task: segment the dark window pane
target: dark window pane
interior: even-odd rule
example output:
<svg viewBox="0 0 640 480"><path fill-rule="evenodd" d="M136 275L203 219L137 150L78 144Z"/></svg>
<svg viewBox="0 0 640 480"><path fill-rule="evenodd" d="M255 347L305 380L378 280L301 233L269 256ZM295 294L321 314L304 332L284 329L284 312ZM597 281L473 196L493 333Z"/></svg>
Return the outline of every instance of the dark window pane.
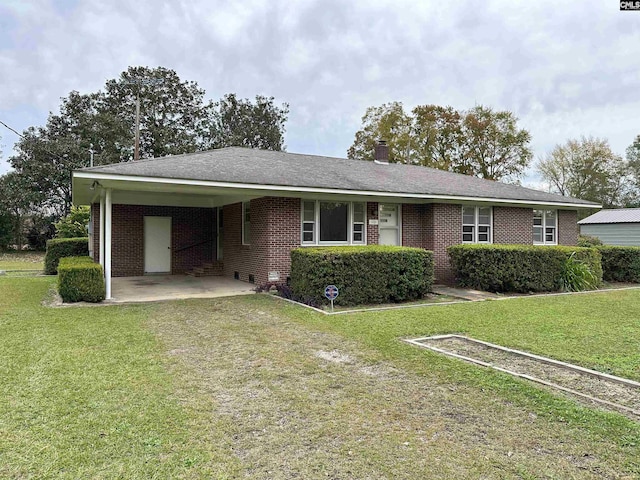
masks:
<svg viewBox="0 0 640 480"><path fill-rule="evenodd" d="M473 235L471 234L463 234L463 241L465 242L469 242L473 241Z"/></svg>
<svg viewBox="0 0 640 480"><path fill-rule="evenodd" d="M313 234L312 230L311 232L304 231L306 232L303 232L303 241L306 242L313 242Z"/></svg>
<svg viewBox="0 0 640 480"><path fill-rule="evenodd" d="M348 203L324 202L320 202L320 241L325 242L347 242L348 222Z"/></svg>

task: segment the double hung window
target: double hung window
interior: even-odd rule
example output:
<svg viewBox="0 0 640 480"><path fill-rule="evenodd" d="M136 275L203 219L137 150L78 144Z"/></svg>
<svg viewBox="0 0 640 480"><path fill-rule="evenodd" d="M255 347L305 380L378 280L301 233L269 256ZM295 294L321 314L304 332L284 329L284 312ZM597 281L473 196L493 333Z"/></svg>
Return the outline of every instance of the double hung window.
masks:
<svg viewBox="0 0 640 480"><path fill-rule="evenodd" d="M302 200L301 227L302 244L316 245L321 244L366 244L366 208L364 202L340 202L324 201Z"/></svg>
<svg viewBox="0 0 640 480"><path fill-rule="evenodd" d="M557 210L534 210L533 215L533 243L541 245L557 245Z"/></svg>
<svg viewBox="0 0 640 480"><path fill-rule="evenodd" d="M462 206L462 243L492 243L492 207Z"/></svg>

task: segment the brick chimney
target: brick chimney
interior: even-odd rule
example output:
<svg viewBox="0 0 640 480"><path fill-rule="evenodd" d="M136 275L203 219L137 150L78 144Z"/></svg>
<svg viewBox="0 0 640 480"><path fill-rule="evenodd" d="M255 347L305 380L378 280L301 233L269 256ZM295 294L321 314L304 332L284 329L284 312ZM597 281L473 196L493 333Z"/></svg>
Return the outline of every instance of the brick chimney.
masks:
<svg viewBox="0 0 640 480"><path fill-rule="evenodd" d="M375 147L375 152L374 159L375 163L382 164L389 164L389 148L385 140L379 140L377 145Z"/></svg>

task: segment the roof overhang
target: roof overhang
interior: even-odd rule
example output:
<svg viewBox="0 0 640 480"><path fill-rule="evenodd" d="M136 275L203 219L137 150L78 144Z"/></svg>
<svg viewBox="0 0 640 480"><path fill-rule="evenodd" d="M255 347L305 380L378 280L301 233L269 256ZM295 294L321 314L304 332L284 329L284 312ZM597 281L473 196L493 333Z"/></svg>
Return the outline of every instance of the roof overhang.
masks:
<svg viewBox="0 0 640 480"><path fill-rule="evenodd" d="M147 198L144 204L186 206L202 206L213 207L264 196L294 197L322 199L327 198L335 199L339 197L346 199L366 197L370 201L401 201L407 203L451 203L498 204L506 206L527 207L549 207L569 209L596 209L602 206L594 204L579 204L568 202L553 202L481 197L405 193L290 186L250 184L155 177L111 174L86 171L73 171L72 178L73 205L87 205L99 201L100 189L111 189L118 193L114 195L114 203L135 203L134 198Z"/></svg>

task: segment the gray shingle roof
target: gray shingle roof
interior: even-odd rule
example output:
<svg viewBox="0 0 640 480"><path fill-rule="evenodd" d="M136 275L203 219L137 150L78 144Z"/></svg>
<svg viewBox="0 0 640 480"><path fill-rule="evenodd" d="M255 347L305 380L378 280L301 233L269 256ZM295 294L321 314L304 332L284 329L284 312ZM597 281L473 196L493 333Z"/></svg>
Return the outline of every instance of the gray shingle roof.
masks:
<svg viewBox="0 0 640 480"><path fill-rule="evenodd" d="M109 174L248 184L320 188L405 194L436 195L463 197L492 198L536 202L566 203L584 206L592 206L598 204L526 188L425 167L399 164L382 165L369 161L356 160L234 147L214 150L82 169L82 171Z"/></svg>
<svg viewBox="0 0 640 480"><path fill-rule="evenodd" d="M589 224L597 224L628 223L640 223L640 208L624 208L622 209L614 209L602 210L578 222L578 224L584 225Z"/></svg>

